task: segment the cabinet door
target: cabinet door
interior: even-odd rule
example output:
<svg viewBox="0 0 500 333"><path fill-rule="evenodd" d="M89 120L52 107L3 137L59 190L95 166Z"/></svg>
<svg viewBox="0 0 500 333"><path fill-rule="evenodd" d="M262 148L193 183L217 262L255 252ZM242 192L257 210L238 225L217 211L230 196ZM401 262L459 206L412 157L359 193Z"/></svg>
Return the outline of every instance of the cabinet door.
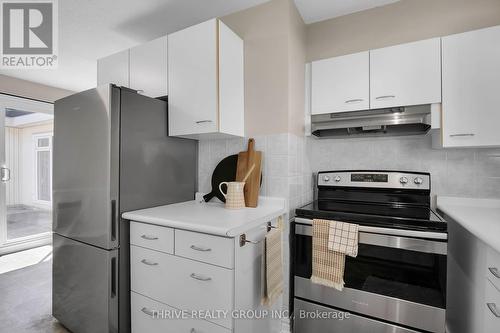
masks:
<svg viewBox="0 0 500 333"><path fill-rule="evenodd" d="M145 95L152 97L159 97L167 95L167 36L165 36L130 49L130 88L134 89Z"/></svg>
<svg viewBox="0 0 500 333"><path fill-rule="evenodd" d="M428 40L421 41L370 51L370 95L371 101L370 108L375 109L380 108L437 103L441 103L441 73L440 38L436 38Z"/></svg>
<svg viewBox="0 0 500 333"><path fill-rule="evenodd" d="M168 66L169 106L169 135L188 135L215 132L218 130L218 95L217 72L218 63L217 52L217 20L214 19L168 35Z"/></svg>
<svg viewBox="0 0 500 333"><path fill-rule="evenodd" d="M442 125L443 133L443 147L459 147L500 146L500 132L498 128L500 121L500 26L485 29L444 37L442 41L443 85Z"/></svg>
<svg viewBox="0 0 500 333"><path fill-rule="evenodd" d="M244 49L243 40L231 30L223 23L219 20L219 103L219 129L221 133L229 134L239 136L244 136Z"/></svg>
<svg viewBox="0 0 500 333"><path fill-rule="evenodd" d="M319 114L369 109L369 52L363 52L354 54L327 59L312 62L312 81L311 92L312 114Z"/></svg>
<svg viewBox="0 0 500 333"><path fill-rule="evenodd" d="M129 49L124 51L120 52L98 60L97 63L97 79L98 85L108 84L112 83L118 86L122 86L129 87Z"/></svg>

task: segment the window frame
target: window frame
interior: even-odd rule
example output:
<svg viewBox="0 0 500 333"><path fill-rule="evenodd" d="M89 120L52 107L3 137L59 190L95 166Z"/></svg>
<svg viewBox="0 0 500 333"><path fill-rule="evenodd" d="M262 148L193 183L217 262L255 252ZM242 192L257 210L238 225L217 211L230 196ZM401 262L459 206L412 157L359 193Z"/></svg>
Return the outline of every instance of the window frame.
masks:
<svg viewBox="0 0 500 333"><path fill-rule="evenodd" d="M43 133L37 133L32 135L33 141L32 149L33 151L33 177L34 183L33 190L33 203L36 204L46 206L52 206L52 185L53 163L53 132L45 132ZM49 201L38 199L38 152L41 151L49 151L50 167L50 187L49 191L50 199ZM38 147L38 139L49 138L49 145L46 147Z"/></svg>

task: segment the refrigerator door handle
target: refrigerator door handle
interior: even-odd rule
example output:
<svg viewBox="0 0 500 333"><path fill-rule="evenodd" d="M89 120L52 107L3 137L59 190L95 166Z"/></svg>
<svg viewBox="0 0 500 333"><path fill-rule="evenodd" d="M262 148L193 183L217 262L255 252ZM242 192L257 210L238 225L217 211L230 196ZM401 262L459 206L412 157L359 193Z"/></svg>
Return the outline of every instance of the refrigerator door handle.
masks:
<svg viewBox="0 0 500 333"><path fill-rule="evenodd" d="M115 241L117 238L117 226L116 224L118 219L116 215L117 215L117 204L116 200L111 200L111 241Z"/></svg>
<svg viewBox="0 0 500 333"><path fill-rule="evenodd" d="M117 282L118 277L117 270L117 258L115 257L114 256L111 260L111 298L115 298L117 295L117 288L118 280Z"/></svg>

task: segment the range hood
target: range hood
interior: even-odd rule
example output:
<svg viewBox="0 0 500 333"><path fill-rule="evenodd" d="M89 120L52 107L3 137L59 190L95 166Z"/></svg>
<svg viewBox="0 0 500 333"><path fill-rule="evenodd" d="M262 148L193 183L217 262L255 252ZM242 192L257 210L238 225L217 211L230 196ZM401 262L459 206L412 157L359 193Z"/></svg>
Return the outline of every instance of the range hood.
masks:
<svg viewBox="0 0 500 333"><path fill-rule="evenodd" d="M426 134L431 127L431 104L425 105L380 109L316 115L311 115L311 133L316 136L322 138L339 138L367 136L397 136Z"/></svg>

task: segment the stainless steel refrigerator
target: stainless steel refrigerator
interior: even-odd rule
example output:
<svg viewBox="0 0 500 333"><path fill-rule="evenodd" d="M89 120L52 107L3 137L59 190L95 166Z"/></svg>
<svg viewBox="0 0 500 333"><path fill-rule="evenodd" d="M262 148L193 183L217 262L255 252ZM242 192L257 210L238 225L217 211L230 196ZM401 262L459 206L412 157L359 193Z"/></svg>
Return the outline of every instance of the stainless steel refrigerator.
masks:
<svg viewBox="0 0 500 333"><path fill-rule="evenodd" d="M130 331L129 229L128 221L121 220L121 212L190 200L194 198L197 168L197 143L191 140L168 137L167 102L143 96L129 89L108 85L75 94L55 102L53 168L53 316L74 333L100 333L115 332L126 333Z"/></svg>

